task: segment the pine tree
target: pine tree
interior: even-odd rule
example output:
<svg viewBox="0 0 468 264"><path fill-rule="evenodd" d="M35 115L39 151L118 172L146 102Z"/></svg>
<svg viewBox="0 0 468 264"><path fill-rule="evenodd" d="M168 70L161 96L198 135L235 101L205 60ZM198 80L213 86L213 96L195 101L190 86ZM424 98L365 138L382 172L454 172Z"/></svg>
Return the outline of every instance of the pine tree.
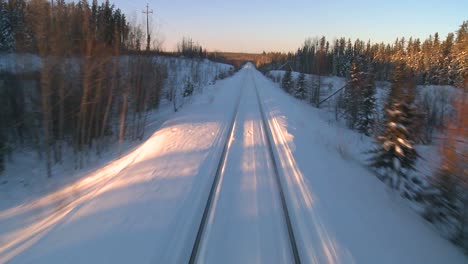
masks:
<svg viewBox="0 0 468 264"><path fill-rule="evenodd" d="M454 84L458 87L462 88L468 86L468 61L466 58L468 55L468 21L464 21L457 32L457 37L454 46L452 50L453 54L452 64L451 69L452 69L451 74Z"/></svg>
<svg viewBox="0 0 468 264"><path fill-rule="evenodd" d="M398 83L404 84L398 89L396 89L397 94L396 96L401 104L400 103L401 110L405 115L405 119L402 124L407 128L409 135L409 139L413 142L421 142L423 128L424 126L424 115L420 105L416 104L416 100L415 100L417 93L416 85L414 79L414 74L412 70L406 66L406 64L399 62L397 65L394 72L395 75L394 80L394 85Z"/></svg>
<svg viewBox="0 0 468 264"><path fill-rule="evenodd" d="M344 114L349 128L354 129L358 121L359 110L362 102L362 91L364 82L362 73L359 68L358 62L353 62L349 74L349 78L344 93Z"/></svg>
<svg viewBox="0 0 468 264"><path fill-rule="evenodd" d="M371 166L383 171L384 180L388 180L391 187L402 192L402 195L408 198L413 198L415 194L415 189L420 183L419 179L410 177L409 172L415 170L414 165L418 157L418 155L414 147L410 132L407 126L409 122L407 111L409 107L407 104L408 96L406 93L407 88L412 85L409 77L403 64L399 63L394 70L394 80L385 107L385 122L383 131L377 138L377 143L378 147L370 152L374 154L371 160Z"/></svg>
<svg viewBox="0 0 468 264"><path fill-rule="evenodd" d="M194 85L191 79L189 78L187 78L183 94L183 97L188 97L192 95L194 90Z"/></svg>
<svg viewBox="0 0 468 264"><path fill-rule="evenodd" d="M370 64L370 66L366 75L365 84L362 91L362 96L363 100L359 108L358 118L357 125L358 131L368 136L372 135L371 134L372 128L374 121L375 109L376 105L375 92L376 92L374 76L373 69Z"/></svg>
<svg viewBox="0 0 468 264"><path fill-rule="evenodd" d="M298 78L297 83L296 81L295 97L299 99L304 100L306 97L306 85L305 74L303 73L301 73Z"/></svg>
<svg viewBox="0 0 468 264"><path fill-rule="evenodd" d="M284 75L283 79L282 80L282 87L287 93L291 93L292 91L293 85L292 74L291 70L288 70Z"/></svg>

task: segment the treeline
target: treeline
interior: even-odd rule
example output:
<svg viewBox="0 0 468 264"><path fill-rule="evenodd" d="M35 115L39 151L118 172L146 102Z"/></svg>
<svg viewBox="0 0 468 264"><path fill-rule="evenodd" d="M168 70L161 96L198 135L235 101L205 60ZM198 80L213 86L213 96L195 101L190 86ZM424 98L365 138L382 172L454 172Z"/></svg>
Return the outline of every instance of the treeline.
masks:
<svg viewBox="0 0 468 264"><path fill-rule="evenodd" d="M237 69L243 65L247 62L251 62L258 66L267 64L273 61L278 61L283 59L286 55L280 52L270 52L268 53L264 52L259 54L251 53L227 52L220 52L216 51L208 53L208 57L212 60L217 61L224 63L234 65Z"/></svg>
<svg viewBox="0 0 468 264"><path fill-rule="evenodd" d="M463 82L468 74L468 62L467 58L468 50L467 38L468 26L468 21L464 21L456 33L449 33L443 41L437 32L425 40L409 38L399 38L392 44L366 42L358 39L353 42L349 39L340 38L330 43L325 37L306 40L302 46L294 53L289 53L281 58L275 59L260 66L264 71L273 70L285 65L295 71L311 74L322 75L333 75L347 78L353 60L358 59L372 63L377 80L390 81L392 77L392 73L396 62L403 61L413 71L417 84L433 84L462 86L467 84Z"/></svg>
<svg viewBox="0 0 468 264"><path fill-rule="evenodd" d="M136 28L129 24L124 14L107 0L99 4L97 0L93 0L90 4L87 0L74 1L56 0L52 2L44 0L0 0L0 52L38 53L43 51L41 46L45 35L54 36L50 39L46 39L48 43L55 42L63 42L61 46L69 54L81 54L86 44L91 41L98 43L102 46L118 48L119 51L140 49L144 35ZM53 54L61 51L46 48Z"/></svg>
<svg viewBox="0 0 468 264"><path fill-rule="evenodd" d="M40 67L39 71L0 71L0 172L4 168L5 158L17 148L35 149L40 157L45 161L47 175L52 177L52 168L54 164L63 162L65 153L73 153L73 159L77 168L83 166L86 158L93 151L99 155L103 150L117 141L121 143L125 138L142 139L148 111L158 106L164 81L167 74L166 68L156 62L144 52L139 52L144 39L141 29L128 23L122 13L107 1L99 5L96 0L90 4L84 0L76 2L33 0L27 1L21 0L1 1L2 36L1 47L8 51L33 53L39 55ZM16 65L32 63L27 61L17 60L8 62ZM121 56L127 50L133 50L132 55Z"/></svg>
<svg viewBox="0 0 468 264"><path fill-rule="evenodd" d="M376 104L377 91L375 81L380 71L376 68L385 66L370 58L358 54L352 57L349 68L343 74L346 78L346 84L342 89L337 91L334 108L336 120L343 119L349 128L371 137L375 138L375 148L369 151L369 164L376 172L377 177L405 198L422 205L424 217L442 228L447 236L455 243L468 250L468 177L467 173L468 155L467 137L468 119L468 93L466 68L454 70L454 75L448 75L460 88L456 90L453 103L440 93L432 94L433 99L420 95L417 89L417 83L423 78L438 76L437 80L452 70L451 66L434 62L432 70L421 72L415 69L408 57L402 56L393 58L386 66L391 67L390 78L391 84L383 109ZM268 75L275 81L281 81L281 87L287 92L302 100L306 100L318 107L320 106L321 86L321 75L326 74L326 64L319 58L327 58L327 52L320 54L320 49L313 62L317 70L308 79L303 72L295 79L290 66L281 79ZM417 170L416 163L422 158L415 148L415 144L426 144L431 143L436 130L440 145L441 163L433 175L422 175ZM466 48L461 52L457 46L468 47L467 23L464 23L451 52L453 54L460 52L466 61ZM436 101L445 101L453 106L453 111L445 109L445 105L439 106ZM456 57L443 59L459 65ZM439 69L447 67L445 71Z"/></svg>
<svg viewBox="0 0 468 264"><path fill-rule="evenodd" d="M206 58L207 56L207 51L198 43L192 40L191 38L187 37L183 37L183 38L177 45L176 54L179 56L183 56L189 58Z"/></svg>

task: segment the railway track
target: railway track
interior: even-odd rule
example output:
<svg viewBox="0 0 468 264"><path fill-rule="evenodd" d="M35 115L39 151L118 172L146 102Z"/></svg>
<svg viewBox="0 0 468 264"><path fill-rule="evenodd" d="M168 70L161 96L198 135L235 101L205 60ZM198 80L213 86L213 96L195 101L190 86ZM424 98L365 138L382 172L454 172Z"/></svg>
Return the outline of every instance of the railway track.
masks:
<svg viewBox="0 0 468 264"><path fill-rule="evenodd" d="M215 192L219 185L219 180L223 171L225 167L227 154L230 146L232 143L233 134L235 130L235 126L239 111L239 107L240 103L243 93L243 88L242 88L236 102L234 113L232 117L228 131L228 135L226 139L214 177L210 190L210 191L204 210L201 222L200 223L192 250L189 261L190 264L196 263L196 261L202 239L207 222L213 203L215 196ZM245 84L245 77L243 82Z"/></svg>
<svg viewBox="0 0 468 264"><path fill-rule="evenodd" d="M227 157L230 150L237 124L239 121L239 106L244 95L244 88L243 86L236 103L235 110L229 127L228 134L213 180L209 195L205 206L203 214L192 249L189 261L190 264L197 263L202 242L205 238L204 236L209 218L212 213L214 202L219 194L220 186L220 178L222 178L228 160ZM275 185L278 191L283 219L286 226L288 241L292 258L292 262L297 264L301 263L290 215L279 173L280 167L279 167L275 157L275 149L272 138L272 132L267 121L266 116L254 78L250 71L249 74L255 90L256 101L258 106L257 108L261 117L261 125L263 129L261 129L266 139L266 147L268 154L268 158L272 165L272 175L267 175L274 178Z"/></svg>

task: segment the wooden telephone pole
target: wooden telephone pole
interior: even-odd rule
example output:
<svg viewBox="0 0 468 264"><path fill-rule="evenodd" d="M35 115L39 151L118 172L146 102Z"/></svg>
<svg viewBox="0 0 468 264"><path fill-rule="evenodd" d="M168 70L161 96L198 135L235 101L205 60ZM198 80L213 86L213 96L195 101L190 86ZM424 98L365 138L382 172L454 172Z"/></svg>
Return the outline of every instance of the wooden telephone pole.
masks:
<svg viewBox="0 0 468 264"><path fill-rule="evenodd" d="M146 50L149 51L150 49L150 45L151 39L149 31L149 14L153 14L153 10L150 10L149 7L149 3L147 3L145 12L144 10L143 13L144 14L146 14L147 22L147 43Z"/></svg>

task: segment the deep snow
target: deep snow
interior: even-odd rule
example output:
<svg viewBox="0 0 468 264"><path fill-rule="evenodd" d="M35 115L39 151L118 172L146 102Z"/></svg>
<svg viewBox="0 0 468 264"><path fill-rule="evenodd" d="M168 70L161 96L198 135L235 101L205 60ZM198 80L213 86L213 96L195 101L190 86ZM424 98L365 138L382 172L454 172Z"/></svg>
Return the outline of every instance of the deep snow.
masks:
<svg viewBox="0 0 468 264"><path fill-rule="evenodd" d="M254 87L258 88L276 147L275 157L280 167L280 173L301 257L303 263L467 263L467 258L396 196L391 193L368 170L352 159L354 149L362 140L362 136L325 121L318 110L287 95L273 83L251 67L247 67L232 77L216 83L212 93L207 93L168 119L146 142L129 154L59 191L20 205L2 208L0 212L0 262L25 263L187 263L227 131L228 121L233 114L235 100L243 88L246 95L242 97L239 121L228 164L204 249L206 262L226 261L228 254L236 256L238 260L252 263L271 261L286 262L288 254L285 250L281 231L269 232L272 228L281 229L276 212L279 204L272 189L268 162L265 158L265 142L257 121L259 117L251 92Z"/></svg>

